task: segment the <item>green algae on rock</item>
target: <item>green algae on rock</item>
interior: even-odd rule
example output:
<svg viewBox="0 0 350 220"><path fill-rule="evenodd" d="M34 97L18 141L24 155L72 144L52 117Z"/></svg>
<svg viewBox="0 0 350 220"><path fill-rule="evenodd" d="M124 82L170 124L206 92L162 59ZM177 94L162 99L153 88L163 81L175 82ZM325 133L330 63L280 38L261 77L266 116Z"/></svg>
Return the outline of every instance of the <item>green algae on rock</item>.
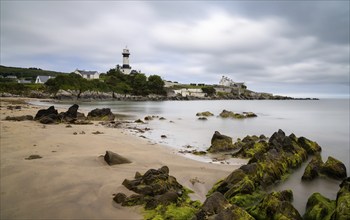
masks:
<svg viewBox="0 0 350 220"><path fill-rule="evenodd" d="M313 193L309 198L307 202L305 215L303 216L305 220L330 220L335 208L335 201L329 199L325 197L319 193Z"/></svg>
<svg viewBox="0 0 350 220"><path fill-rule="evenodd" d="M297 210L293 206L291 203L293 198L291 190L279 192L273 192L265 196L258 204L247 210L254 218L258 220L289 219L301 220L302 218Z"/></svg>
<svg viewBox="0 0 350 220"><path fill-rule="evenodd" d="M321 171L321 173L331 178L337 179L341 180L345 178L347 174L345 165L340 161L330 156L327 160L323 165Z"/></svg>
<svg viewBox="0 0 350 220"><path fill-rule="evenodd" d="M310 140L304 137L301 137L297 139L298 144L307 151L308 154L314 154L321 151L321 148L317 143Z"/></svg>
<svg viewBox="0 0 350 220"><path fill-rule="evenodd" d="M239 119L250 118L257 117L257 115L256 114L252 112L248 112L236 113L231 111L223 110L220 114L219 116L223 118L230 118Z"/></svg>
<svg viewBox="0 0 350 220"><path fill-rule="evenodd" d="M232 150L236 148L233 144L232 142L232 138L228 136L224 135L217 131L216 130L211 140L211 145L207 151L211 153L221 152L225 151L229 151Z"/></svg>
<svg viewBox="0 0 350 220"><path fill-rule="evenodd" d="M128 189L136 193L130 196L126 196L125 194L121 193L116 194L113 200L123 206L127 206L144 205L145 211L145 219L173 219L177 218L182 219L191 219L197 211L201 204L197 201L190 201L188 194L192 192L178 183L175 177L169 175L169 169L166 165L158 169L150 169L142 176L138 171L135 175L135 179L131 180L125 179L122 184Z"/></svg>
<svg viewBox="0 0 350 220"><path fill-rule="evenodd" d="M337 194L336 202L336 206L332 219L337 220L346 220L350 219L350 177L345 178L340 185L340 189Z"/></svg>
<svg viewBox="0 0 350 220"><path fill-rule="evenodd" d="M195 115L198 116L206 116L204 117L214 116L214 114L208 111L204 111L206 112L199 112Z"/></svg>
<svg viewBox="0 0 350 220"><path fill-rule="evenodd" d="M302 180L307 180L309 181L314 179L320 175L320 172L323 165L323 163L321 155L319 154L320 153L316 154L308 164L305 169L304 172L303 177L302 175Z"/></svg>

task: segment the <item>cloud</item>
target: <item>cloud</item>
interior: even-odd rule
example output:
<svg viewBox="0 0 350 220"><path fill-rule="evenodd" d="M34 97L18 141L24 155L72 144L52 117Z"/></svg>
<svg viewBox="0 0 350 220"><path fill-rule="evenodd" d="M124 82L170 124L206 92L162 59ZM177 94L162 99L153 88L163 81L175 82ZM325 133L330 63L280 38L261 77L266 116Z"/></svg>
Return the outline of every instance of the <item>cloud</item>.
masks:
<svg viewBox="0 0 350 220"><path fill-rule="evenodd" d="M290 93L301 90L300 85L315 89L309 93L326 92L343 93L348 92L349 74L349 2L213 2L140 2L136 1L88 2L75 1L71 2L46 1L1 1L1 65L37 67L69 72L77 68L98 70L104 72L122 62L121 51L127 44L131 51L131 66L148 74L158 74L166 79L188 83L192 82L217 83L222 75L226 75L237 81L243 81L256 90L283 93L283 88ZM277 84L288 85L277 89ZM323 86L309 86L314 84Z"/></svg>

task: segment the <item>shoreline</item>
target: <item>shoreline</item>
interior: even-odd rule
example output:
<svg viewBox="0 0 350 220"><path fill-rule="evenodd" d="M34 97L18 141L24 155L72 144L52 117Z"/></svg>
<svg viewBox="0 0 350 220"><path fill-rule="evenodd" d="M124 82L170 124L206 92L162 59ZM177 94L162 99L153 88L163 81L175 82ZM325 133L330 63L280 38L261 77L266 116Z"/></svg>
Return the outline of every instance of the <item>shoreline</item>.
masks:
<svg viewBox="0 0 350 220"><path fill-rule="evenodd" d="M72 128L67 128L66 124L50 125L43 125L35 121L24 121L20 122L4 121L5 116L35 115L41 107L28 104L12 104L22 106L21 110L7 109L9 100L21 100L28 101L42 99L19 98L1 98L1 218L8 219L28 218L43 219L59 218L64 219L101 219L105 218L120 219L141 219L141 207L122 207L112 201L113 193L120 192L131 194L125 187L121 185L124 179L132 179L137 171L142 173L152 168L157 169L164 165L170 167L170 174L177 178L178 182L194 191L190 196L203 202L206 194L216 181L225 177L241 165L235 165L215 164L202 162L187 158L167 146L151 143L147 140L129 134L124 129L116 128L107 128L95 122L91 125L72 125ZM133 162L130 164L108 166L100 156L104 154L106 150L111 150L128 158ZM30 160L24 159L33 154L41 155L42 159ZM196 178L200 181L192 185L190 180ZM96 135L91 133L97 131L104 133ZM59 109L59 111L66 111L66 109ZM77 135L72 134L77 131Z"/></svg>

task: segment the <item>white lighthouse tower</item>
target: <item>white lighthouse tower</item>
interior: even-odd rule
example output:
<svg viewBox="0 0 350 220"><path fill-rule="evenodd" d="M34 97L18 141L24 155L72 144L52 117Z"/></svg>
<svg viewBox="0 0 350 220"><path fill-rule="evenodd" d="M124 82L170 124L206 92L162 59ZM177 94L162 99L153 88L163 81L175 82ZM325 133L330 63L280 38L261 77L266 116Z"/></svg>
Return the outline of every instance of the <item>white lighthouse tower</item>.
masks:
<svg viewBox="0 0 350 220"><path fill-rule="evenodd" d="M124 74L130 74L131 70L131 66L129 64L129 57L130 53L128 48L126 46L125 50L124 48L122 53L123 57L123 64L121 70Z"/></svg>

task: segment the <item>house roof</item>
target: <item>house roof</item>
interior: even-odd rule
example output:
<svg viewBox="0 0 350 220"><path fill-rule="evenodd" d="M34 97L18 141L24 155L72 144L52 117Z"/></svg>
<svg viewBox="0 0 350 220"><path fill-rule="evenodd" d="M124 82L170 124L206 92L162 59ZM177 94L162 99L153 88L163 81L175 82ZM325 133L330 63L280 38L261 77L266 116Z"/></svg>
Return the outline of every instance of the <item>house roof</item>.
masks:
<svg viewBox="0 0 350 220"><path fill-rule="evenodd" d="M95 71L91 71L79 70L75 70L78 72L83 75L93 75L99 72Z"/></svg>
<svg viewBox="0 0 350 220"><path fill-rule="evenodd" d="M53 78L50 76L39 76L41 75L37 76L37 80L39 77L39 80L43 83L47 82L48 79Z"/></svg>

